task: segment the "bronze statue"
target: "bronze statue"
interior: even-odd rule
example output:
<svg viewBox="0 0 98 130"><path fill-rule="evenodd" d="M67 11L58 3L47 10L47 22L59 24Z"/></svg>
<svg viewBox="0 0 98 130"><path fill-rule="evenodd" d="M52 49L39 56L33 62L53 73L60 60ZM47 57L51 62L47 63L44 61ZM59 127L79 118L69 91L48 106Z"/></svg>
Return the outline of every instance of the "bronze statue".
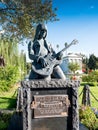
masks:
<svg viewBox="0 0 98 130"><path fill-rule="evenodd" d="M62 52L60 52L56 54L54 50L53 50L51 46L48 45L46 40L45 39L47 35L47 30L44 24L38 24L38 26L37 26L35 35L34 40L30 42L28 46L29 58L33 61L32 63L32 67L29 77L29 79L48 79L48 80L52 78L50 77L54 78L61 79L65 80L66 78L64 74L59 65L61 63L62 57Z"/></svg>

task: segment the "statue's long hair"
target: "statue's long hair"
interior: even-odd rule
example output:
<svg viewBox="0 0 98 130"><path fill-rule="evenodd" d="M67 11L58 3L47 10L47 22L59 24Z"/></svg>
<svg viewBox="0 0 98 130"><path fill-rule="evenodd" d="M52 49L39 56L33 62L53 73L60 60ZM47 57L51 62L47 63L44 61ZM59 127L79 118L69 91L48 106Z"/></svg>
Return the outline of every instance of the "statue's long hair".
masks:
<svg viewBox="0 0 98 130"><path fill-rule="evenodd" d="M45 30L46 32L46 34L44 38L45 39L47 35L47 30L45 26L45 25L40 23L40 24L37 25L36 29L35 36L33 41L38 40L40 37L41 30Z"/></svg>

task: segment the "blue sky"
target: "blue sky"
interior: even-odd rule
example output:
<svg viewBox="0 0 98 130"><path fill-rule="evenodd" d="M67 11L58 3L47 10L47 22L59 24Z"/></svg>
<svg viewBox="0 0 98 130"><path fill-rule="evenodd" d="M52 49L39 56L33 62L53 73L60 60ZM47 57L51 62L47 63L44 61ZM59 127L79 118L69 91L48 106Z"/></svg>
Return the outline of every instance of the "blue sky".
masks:
<svg viewBox="0 0 98 130"><path fill-rule="evenodd" d="M81 53L87 55L85 56L89 56L89 54L95 54L98 58L98 0L53 0L53 6L58 8L57 15L57 17L61 20L53 23L49 22L47 25L48 29L48 33L47 40L52 44L53 48L57 49L56 48L56 45L59 44L59 49L63 48L65 42L70 43L73 39L77 39L79 42L77 45L73 46L71 46L68 50L68 52Z"/></svg>
<svg viewBox="0 0 98 130"><path fill-rule="evenodd" d="M98 58L98 0L53 0L53 7L57 7L58 9L56 13L57 14L57 18L61 19L60 20L56 22L50 22L47 24L48 32L47 41L52 44L53 48L56 50L57 50L56 45L59 44L59 50L63 48L65 42L70 43L73 39L77 39L79 42L77 45L73 46L70 47L67 51L67 52L80 53L84 54L87 56L89 56L89 54L95 54ZM25 47L21 48L25 50Z"/></svg>

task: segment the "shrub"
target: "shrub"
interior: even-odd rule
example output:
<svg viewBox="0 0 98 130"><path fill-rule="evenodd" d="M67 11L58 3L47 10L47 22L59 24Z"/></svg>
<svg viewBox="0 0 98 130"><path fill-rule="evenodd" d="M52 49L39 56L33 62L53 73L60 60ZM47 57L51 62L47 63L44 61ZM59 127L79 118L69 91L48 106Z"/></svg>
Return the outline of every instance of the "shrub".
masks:
<svg viewBox="0 0 98 130"><path fill-rule="evenodd" d="M97 71L93 71L88 74L82 76L82 81L85 82L98 82L98 71L96 70Z"/></svg>
<svg viewBox="0 0 98 130"><path fill-rule="evenodd" d="M18 67L14 66L8 66L4 67L0 67L0 81L1 79L0 84L0 90L5 91L9 90L10 87L19 80L20 76L18 69Z"/></svg>
<svg viewBox="0 0 98 130"><path fill-rule="evenodd" d="M79 114L80 122L82 123L91 130L98 130L98 120L95 115L93 111L92 111L90 107L86 106L81 106L79 110Z"/></svg>
<svg viewBox="0 0 98 130"><path fill-rule="evenodd" d="M11 120L12 113L1 113L0 111L0 130L7 130L7 128L9 124L10 118Z"/></svg>
<svg viewBox="0 0 98 130"><path fill-rule="evenodd" d="M83 75L82 77L82 81L85 82L95 82L96 81L94 77L91 76L93 75L88 74L87 75Z"/></svg>
<svg viewBox="0 0 98 130"><path fill-rule="evenodd" d="M87 84L87 85L92 86L97 86L97 83L95 82L81 82L81 86L83 86Z"/></svg>

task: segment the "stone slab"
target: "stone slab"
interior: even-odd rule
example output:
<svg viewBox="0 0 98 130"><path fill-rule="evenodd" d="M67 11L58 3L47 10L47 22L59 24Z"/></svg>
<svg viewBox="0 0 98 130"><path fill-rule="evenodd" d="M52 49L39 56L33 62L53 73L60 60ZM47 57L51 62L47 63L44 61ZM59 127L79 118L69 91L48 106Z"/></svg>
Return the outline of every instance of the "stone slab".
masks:
<svg viewBox="0 0 98 130"><path fill-rule="evenodd" d="M48 130L70 130L79 130L79 124L78 107L78 92L77 90L79 86L79 82L77 81L65 81L54 79L55 80L47 81L41 80L23 81L21 82L22 88L22 98L22 102L23 118L23 130L41 130L39 129ZM45 115L45 114L42 116L36 114L36 108L31 109L31 106L32 102L34 106L35 97L39 96L51 98L52 95L54 98L55 94L58 98L58 95L67 95L68 97L69 103L70 101L70 105L68 108L66 116L62 117L59 116L61 115L56 115L50 114L50 118L49 115L49 113ZM46 107L48 103L49 107L52 106L51 111L52 113L55 109L54 110L54 106L58 104L55 104L52 100L52 103L46 102L45 101L42 103L41 101L40 105L42 105L43 104L45 108ZM61 104L62 102L63 101L59 102ZM35 101L35 105L36 107L36 103ZM63 108L66 109L66 107ZM46 108L45 112L47 110ZM37 104L38 106L38 101ZM65 110L64 111L65 113Z"/></svg>

